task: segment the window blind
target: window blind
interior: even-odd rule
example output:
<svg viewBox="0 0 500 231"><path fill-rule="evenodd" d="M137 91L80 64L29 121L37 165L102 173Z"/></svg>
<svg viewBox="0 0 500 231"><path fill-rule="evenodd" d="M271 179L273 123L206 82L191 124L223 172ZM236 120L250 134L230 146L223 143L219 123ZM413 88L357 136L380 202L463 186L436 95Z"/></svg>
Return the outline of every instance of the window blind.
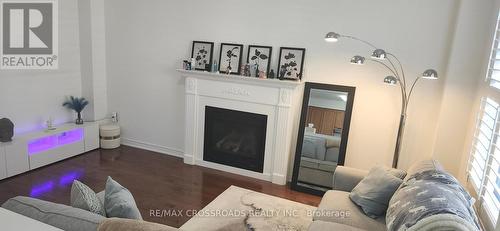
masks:
<svg viewBox="0 0 500 231"><path fill-rule="evenodd" d="M487 78L489 81L490 86L496 88L496 89L500 89L500 14L498 18L497 18L495 35L494 36L493 43L491 51L490 61L488 67L488 71Z"/></svg>
<svg viewBox="0 0 500 231"><path fill-rule="evenodd" d="M483 98L481 104L481 109L477 121L477 125L474 137L473 147L471 151L471 159L469 162L468 178L475 190L478 196L479 209L485 212L492 224L495 224L499 215L500 207L500 143L499 124L500 104L489 98Z"/></svg>

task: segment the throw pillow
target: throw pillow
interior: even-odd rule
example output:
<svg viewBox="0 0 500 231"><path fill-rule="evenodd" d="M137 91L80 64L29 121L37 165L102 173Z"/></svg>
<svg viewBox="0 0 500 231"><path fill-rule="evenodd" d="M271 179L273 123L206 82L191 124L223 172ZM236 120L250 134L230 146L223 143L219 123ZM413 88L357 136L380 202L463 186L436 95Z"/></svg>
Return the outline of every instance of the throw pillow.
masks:
<svg viewBox="0 0 500 231"><path fill-rule="evenodd" d="M403 181L399 178L395 176L382 167L374 167L369 172L367 176L362 180L358 184L352 191L349 196L352 201L362 209L367 216L374 218L384 215L388 207L389 202L391 198Z"/></svg>
<svg viewBox="0 0 500 231"><path fill-rule="evenodd" d="M70 203L72 207L79 208L85 210L104 216L106 216L104 208L102 204L94 191L80 181L74 180L71 188Z"/></svg>
<svg viewBox="0 0 500 231"><path fill-rule="evenodd" d="M386 168L386 169L390 174L395 176L396 177L400 179L404 179L406 177L407 173L406 171L398 169L392 168Z"/></svg>
<svg viewBox="0 0 500 231"><path fill-rule="evenodd" d="M104 205L107 216L112 217L134 219L142 220L142 217L133 197L129 190L124 187L110 177L108 177L105 188L105 192Z"/></svg>

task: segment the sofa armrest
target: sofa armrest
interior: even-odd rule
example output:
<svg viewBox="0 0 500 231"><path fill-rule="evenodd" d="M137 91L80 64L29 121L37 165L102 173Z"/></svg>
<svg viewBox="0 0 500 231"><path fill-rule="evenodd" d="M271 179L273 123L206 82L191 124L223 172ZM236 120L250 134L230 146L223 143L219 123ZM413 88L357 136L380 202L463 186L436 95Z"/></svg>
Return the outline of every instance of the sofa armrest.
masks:
<svg viewBox="0 0 500 231"><path fill-rule="evenodd" d="M100 223L106 218L97 214L92 213L88 211L64 205L27 197L17 196L6 201L1 207L17 213L31 218L63 230L80 231L96 230Z"/></svg>
<svg viewBox="0 0 500 231"><path fill-rule="evenodd" d="M342 166L338 166L335 170L333 177L333 189L336 190L344 191L349 192L368 174L368 171L353 168Z"/></svg>

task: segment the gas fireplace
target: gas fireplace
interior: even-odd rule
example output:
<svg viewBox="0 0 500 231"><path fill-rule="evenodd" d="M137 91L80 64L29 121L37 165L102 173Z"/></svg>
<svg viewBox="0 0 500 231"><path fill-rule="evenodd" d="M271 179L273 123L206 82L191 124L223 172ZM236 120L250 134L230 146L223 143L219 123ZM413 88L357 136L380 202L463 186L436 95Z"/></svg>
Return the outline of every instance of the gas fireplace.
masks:
<svg viewBox="0 0 500 231"><path fill-rule="evenodd" d="M262 173L263 172L266 136L267 116L263 115L214 107L205 106L205 123L204 146L203 160Z"/></svg>

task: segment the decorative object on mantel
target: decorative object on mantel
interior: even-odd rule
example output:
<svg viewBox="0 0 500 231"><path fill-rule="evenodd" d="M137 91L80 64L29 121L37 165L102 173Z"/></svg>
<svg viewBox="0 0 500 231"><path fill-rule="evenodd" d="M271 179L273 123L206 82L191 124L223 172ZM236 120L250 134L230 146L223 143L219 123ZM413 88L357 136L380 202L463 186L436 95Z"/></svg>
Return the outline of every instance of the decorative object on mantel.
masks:
<svg viewBox="0 0 500 231"><path fill-rule="evenodd" d="M262 71L259 71L259 73L258 77L262 79L266 79L267 77L266 72Z"/></svg>
<svg viewBox="0 0 500 231"><path fill-rule="evenodd" d="M270 63L272 52L272 47L268 46L249 45L248 49L247 58L247 62L256 65L256 75L255 77L260 77L260 75L257 75L260 71L264 71L266 76L269 72L270 67Z"/></svg>
<svg viewBox="0 0 500 231"><path fill-rule="evenodd" d="M268 78L273 79L275 78L275 73L273 69L271 69L271 71L269 73Z"/></svg>
<svg viewBox="0 0 500 231"><path fill-rule="evenodd" d="M256 83L260 85L266 85L268 84L280 86L294 86L303 84L303 81L278 81L278 79L273 79L269 78L263 79L253 77L247 78L247 76L241 75L228 75L224 73L213 73L204 71L186 70L180 68L175 70L183 74L182 77L187 77L191 75L200 76L204 78L213 79L219 79L239 81L252 83Z"/></svg>
<svg viewBox="0 0 500 231"><path fill-rule="evenodd" d="M305 50L306 49L302 48L280 47L279 61L278 65L279 73L279 79L284 80L301 80L303 73L303 67L305 54Z"/></svg>
<svg viewBox="0 0 500 231"><path fill-rule="evenodd" d="M209 71L210 71L210 66L212 62L213 58L213 50L214 44L213 42L199 41L193 41L192 48L191 58L195 58L194 66L192 63L192 69L196 70Z"/></svg>
<svg viewBox="0 0 500 231"><path fill-rule="evenodd" d="M242 57L243 45L239 44L221 43L220 53L219 58L219 71L223 73L230 74L240 75L241 74L240 67L242 61Z"/></svg>
<svg viewBox="0 0 500 231"><path fill-rule="evenodd" d="M242 66L242 71L241 75L249 77L250 75L251 77L250 65L251 64L247 63L246 64Z"/></svg>
<svg viewBox="0 0 500 231"><path fill-rule="evenodd" d="M420 79L429 79L434 80L438 79L438 74L436 70L430 69L425 70L422 75L417 77L412 83L406 81L404 69L399 59L393 54L383 49L381 49L368 42L353 36L343 35L333 32L328 32L325 37L325 41L330 42L336 42L342 38L350 39L358 41L367 45L374 49L371 55L371 59L365 59L363 56L357 55L352 58L350 62L353 64L362 65L367 61L371 61L380 65L388 69L391 75L385 77L383 81L389 85L399 85L401 89L401 99L402 103L400 120L392 167L397 168L404 131L407 115L407 108L415 86ZM399 65L397 68L396 64Z"/></svg>
<svg viewBox="0 0 500 231"><path fill-rule="evenodd" d="M63 106L69 109L70 109L74 110L77 114L77 118L75 122L77 124L83 124L83 120L81 116L81 113L83 110L88 104L89 103L85 98L81 97L82 98L70 96L70 98L63 103Z"/></svg>
<svg viewBox="0 0 500 231"><path fill-rule="evenodd" d="M183 60L183 69L186 70L191 70L191 61L185 60Z"/></svg>
<svg viewBox="0 0 500 231"><path fill-rule="evenodd" d="M250 75L247 76L251 77L258 77L258 66L255 64L249 64L250 68Z"/></svg>
<svg viewBox="0 0 500 231"><path fill-rule="evenodd" d="M14 134L14 125L12 121L10 119L6 118L2 118L1 120L0 118L0 142L8 142L12 141L12 138Z"/></svg>
<svg viewBox="0 0 500 231"><path fill-rule="evenodd" d="M218 70L218 66L217 61L213 60L211 67L211 71L212 73L216 73L220 72Z"/></svg>

